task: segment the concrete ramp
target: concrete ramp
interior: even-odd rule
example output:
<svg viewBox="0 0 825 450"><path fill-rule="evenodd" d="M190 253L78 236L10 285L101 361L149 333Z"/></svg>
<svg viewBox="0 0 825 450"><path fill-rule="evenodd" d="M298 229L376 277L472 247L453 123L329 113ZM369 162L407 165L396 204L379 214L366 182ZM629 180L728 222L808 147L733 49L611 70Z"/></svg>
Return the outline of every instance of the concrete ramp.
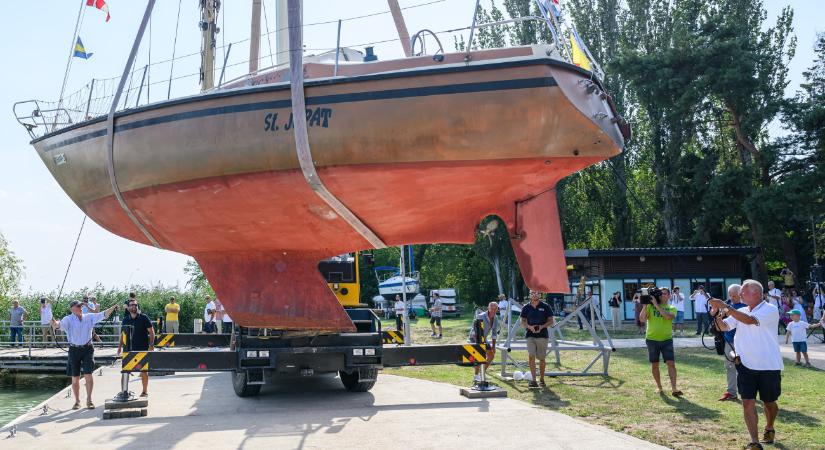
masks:
<svg viewBox="0 0 825 450"><path fill-rule="evenodd" d="M103 376L94 375L96 410L70 411L72 402L64 390L47 401L48 411L44 416L42 405L16 421L17 436L2 440L3 449L62 448L145 448L149 449L246 448L362 449L367 448L467 448L475 445L486 448L594 449L660 449L664 447L512 399L469 400L460 396L456 386L382 374L372 392L359 394L347 393L333 376L286 380L265 388L259 397L239 398L233 395L229 373L190 373L151 379L148 417L101 421L103 401L117 391L119 370L104 367ZM134 376L130 390L139 392L139 379ZM4 437L9 434L6 426L0 433Z"/></svg>

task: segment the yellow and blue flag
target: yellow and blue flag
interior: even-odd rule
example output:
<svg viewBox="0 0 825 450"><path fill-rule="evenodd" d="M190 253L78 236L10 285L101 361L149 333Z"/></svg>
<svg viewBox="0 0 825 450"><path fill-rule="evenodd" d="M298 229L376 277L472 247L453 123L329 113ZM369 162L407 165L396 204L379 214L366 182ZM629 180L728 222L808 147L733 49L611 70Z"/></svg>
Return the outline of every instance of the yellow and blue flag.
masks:
<svg viewBox="0 0 825 450"><path fill-rule="evenodd" d="M573 64L583 69L590 71L592 70L591 64L585 49L586 49L585 45L580 38L574 27L570 31L570 41Z"/></svg>
<svg viewBox="0 0 825 450"><path fill-rule="evenodd" d="M79 36L78 35L74 49L74 53L73 56L85 59L89 59L93 53L87 53L83 44Z"/></svg>

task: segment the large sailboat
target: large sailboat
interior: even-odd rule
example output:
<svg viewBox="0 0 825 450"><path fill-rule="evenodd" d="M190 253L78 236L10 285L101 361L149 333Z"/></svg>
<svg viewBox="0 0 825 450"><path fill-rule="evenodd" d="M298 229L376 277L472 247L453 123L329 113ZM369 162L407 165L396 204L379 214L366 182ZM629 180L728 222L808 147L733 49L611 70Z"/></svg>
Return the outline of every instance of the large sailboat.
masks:
<svg viewBox="0 0 825 450"><path fill-rule="evenodd" d="M554 39L550 44L429 54L415 53L405 25L397 28L407 56L401 59L348 61L357 53L335 49L336 58L303 59L300 1L289 0L290 64L253 71L241 79L214 87L213 82L215 1L204 0L204 89L201 94L124 109L115 95L110 113L98 116L87 114L79 120L57 120L65 111L39 109L25 114L27 104L17 105L17 117L30 131L37 154L72 200L97 224L126 239L194 256L233 319L241 325L323 333L354 330L353 325L319 273L318 262L333 255L393 245L473 242L480 220L493 213L504 220L527 286L544 291L566 291L568 284L554 187L561 178L621 152L629 133L600 82L602 74L573 29L566 28L548 0L538 2L545 17L533 18L551 29ZM139 43L154 1L150 0L135 46ZM391 11L404 22L396 0L389 1ZM468 48L472 48L472 35L481 25L472 24ZM130 72L135 49L123 74Z"/></svg>

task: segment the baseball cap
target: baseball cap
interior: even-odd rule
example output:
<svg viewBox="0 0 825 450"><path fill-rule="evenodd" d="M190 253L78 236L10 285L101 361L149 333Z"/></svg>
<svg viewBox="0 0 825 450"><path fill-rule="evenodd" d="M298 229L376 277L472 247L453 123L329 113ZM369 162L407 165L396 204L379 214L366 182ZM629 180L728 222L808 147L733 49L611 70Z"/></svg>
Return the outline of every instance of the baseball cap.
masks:
<svg viewBox="0 0 825 450"><path fill-rule="evenodd" d="M799 310L795 309L791 310L789 312L790 315L801 315L801 312Z"/></svg>
<svg viewBox="0 0 825 450"><path fill-rule="evenodd" d="M77 300L72 300L70 303L70 308L73 307L81 305L81 302Z"/></svg>

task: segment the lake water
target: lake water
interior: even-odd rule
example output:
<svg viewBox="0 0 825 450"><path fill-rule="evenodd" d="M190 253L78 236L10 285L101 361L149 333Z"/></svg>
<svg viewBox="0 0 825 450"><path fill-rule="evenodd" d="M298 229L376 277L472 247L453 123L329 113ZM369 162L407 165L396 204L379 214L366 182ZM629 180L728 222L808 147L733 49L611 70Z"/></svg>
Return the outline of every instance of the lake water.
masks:
<svg viewBox="0 0 825 450"><path fill-rule="evenodd" d="M68 378L64 376L23 374L1 374L0 379L0 427L28 411L53 395L68 385Z"/></svg>

